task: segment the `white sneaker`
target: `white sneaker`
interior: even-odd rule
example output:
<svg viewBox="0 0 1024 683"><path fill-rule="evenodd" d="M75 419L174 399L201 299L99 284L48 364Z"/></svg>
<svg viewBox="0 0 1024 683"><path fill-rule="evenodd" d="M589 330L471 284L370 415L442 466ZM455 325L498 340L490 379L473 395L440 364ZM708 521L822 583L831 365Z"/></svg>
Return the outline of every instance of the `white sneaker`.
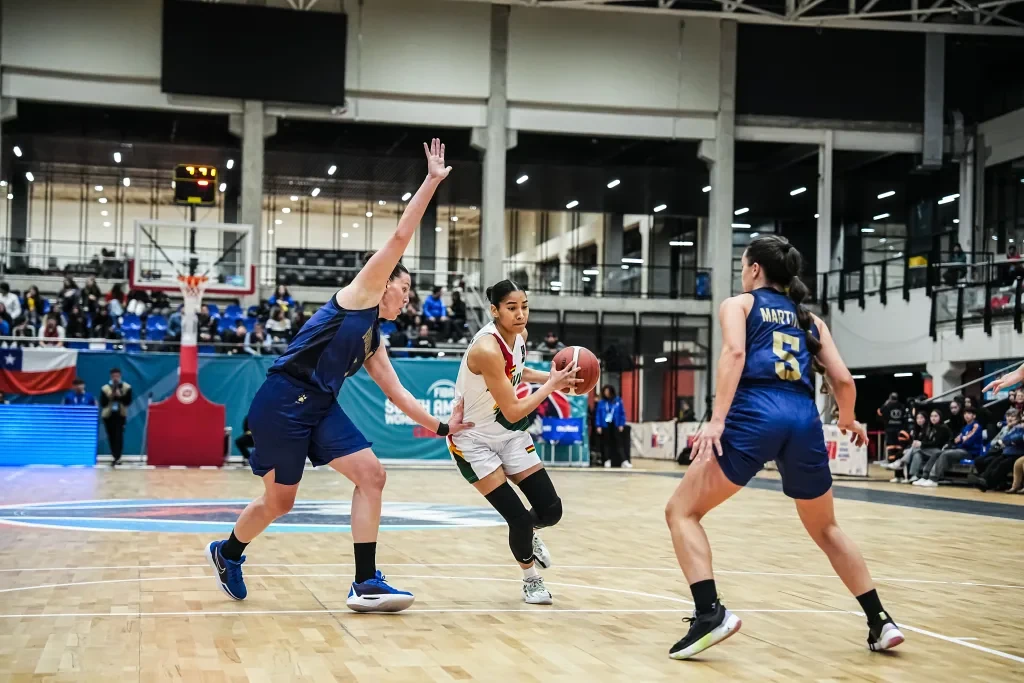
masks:
<svg viewBox="0 0 1024 683"><path fill-rule="evenodd" d="M911 476L907 481L907 482L912 484L920 479L916 476Z"/></svg>
<svg viewBox="0 0 1024 683"><path fill-rule="evenodd" d="M552 558L547 548L538 535L535 533L533 537L533 544L532 546L535 560L540 567L546 569L552 567Z"/></svg>
<svg viewBox="0 0 1024 683"><path fill-rule="evenodd" d="M633 464L628 460L622 462L621 467L625 469L631 469L633 468Z"/></svg>
<svg viewBox="0 0 1024 683"><path fill-rule="evenodd" d="M900 477L896 476L889 480L889 483L900 483L903 481Z"/></svg>
<svg viewBox="0 0 1024 683"><path fill-rule="evenodd" d="M938 487L938 482L930 479L926 479L922 478L917 481L914 485L924 487Z"/></svg>
<svg viewBox="0 0 1024 683"><path fill-rule="evenodd" d="M550 592L546 588L542 577L538 576L531 578L524 578L523 583L522 591L524 602L531 604L538 604L549 605L553 604L553 598Z"/></svg>
<svg viewBox="0 0 1024 683"><path fill-rule="evenodd" d="M612 464L610 460L606 460L604 463L604 468L609 469L612 467Z"/></svg>

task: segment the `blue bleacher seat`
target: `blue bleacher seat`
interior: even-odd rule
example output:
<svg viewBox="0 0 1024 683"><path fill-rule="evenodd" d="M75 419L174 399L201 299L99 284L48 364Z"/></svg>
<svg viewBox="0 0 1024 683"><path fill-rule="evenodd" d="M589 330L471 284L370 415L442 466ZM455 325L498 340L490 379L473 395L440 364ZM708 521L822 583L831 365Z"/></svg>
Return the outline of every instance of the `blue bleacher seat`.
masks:
<svg viewBox="0 0 1024 683"><path fill-rule="evenodd" d="M231 304L226 307L223 313L223 318L233 322L238 318L242 318L246 315L240 305Z"/></svg>
<svg viewBox="0 0 1024 683"><path fill-rule="evenodd" d="M138 331L142 329L142 323L138 316L130 313L125 313L121 319L121 330L133 330Z"/></svg>
<svg viewBox="0 0 1024 683"><path fill-rule="evenodd" d="M216 347L211 345L198 345L198 353L203 354L216 354Z"/></svg>
<svg viewBox="0 0 1024 683"><path fill-rule="evenodd" d="M256 323L258 322L257 318L253 317L246 317L243 321L246 328L248 332L252 332Z"/></svg>
<svg viewBox="0 0 1024 683"><path fill-rule="evenodd" d="M218 305L214 303L206 303L211 317L220 317L220 311Z"/></svg>
<svg viewBox="0 0 1024 683"><path fill-rule="evenodd" d="M251 318L258 317L259 311L259 306L253 305L248 307L247 312L247 316Z"/></svg>

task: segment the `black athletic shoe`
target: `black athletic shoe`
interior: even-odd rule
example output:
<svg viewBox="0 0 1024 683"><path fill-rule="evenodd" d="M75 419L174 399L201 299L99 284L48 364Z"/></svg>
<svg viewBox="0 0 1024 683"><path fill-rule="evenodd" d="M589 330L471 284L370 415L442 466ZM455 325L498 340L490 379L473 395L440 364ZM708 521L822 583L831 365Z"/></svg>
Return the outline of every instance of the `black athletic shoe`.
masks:
<svg viewBox="0 0 1024 683"><path fill-rule="evenodd" d="M905 638L898 628L895 623L890 620L886 620L873 625L869 622L869 633L867 641L870 651L882 651L894 648L904 642Z"/></svg>
<svg viewBox="0 0 1024 683"><path fill-rule="evenodd" d="M699 614L695 611L693 617L684 618L684 622L688 622L690 626L688 633L671 648L669 654L670 658L680 660L687 659L701 652L726 639L740 630L742 624L741 620L725 608L720 602L716 602L715 610L709 613Z"/></svg>

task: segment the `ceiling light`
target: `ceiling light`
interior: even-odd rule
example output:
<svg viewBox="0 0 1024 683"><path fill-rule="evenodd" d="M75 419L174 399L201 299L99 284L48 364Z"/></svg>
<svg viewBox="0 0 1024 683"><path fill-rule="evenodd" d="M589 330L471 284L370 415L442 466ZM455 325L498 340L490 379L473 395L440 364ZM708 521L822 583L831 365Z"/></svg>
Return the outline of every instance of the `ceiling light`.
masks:
<svg viewBox="0 0 1024 683"><path fill-rule="evenodd" d="M291 195L293 196L290 196L290 201L295 202L297 202L299 198L299 197L295 195Z"/></svg>
<svg viewBox="0 0 1024 683"><path fill-rule="evenodd" d="M103 222L103 227L110 227L111 225L112 224L108 221L104 221L106 222Z"/></svg>
<svg viewBox="0 0 1024 683"><path fill-rule="evenodd" d="M267 232L268 232L269 235L273 235L274 234L274 230L273 228L269 228Z"/></svg>
<svg viewBox="0 0 1024 683"><path fill-rule="evenodd" d="M858 375L852 375L852 379L856 380L859 379L865 379L866 375L860 374L856 374Z"/></svg>
<svg viewBox="0 0 1024 683"><path fill-rule="evenodd" d="M333 176L337 170L337 166L333 164L328 168L327 173L329 176Z"/></svg>
<svg viewBox="0 0 1024 683"><path fill-rule="evenodd" d="M630 268L631 267L627 264L622 264L621 267L622 270L629 270Z"/></svg>
<svg viewBox="0 0 1024 683"><path fill-rule="evenodd" d="M101 212L101 216L105 217L109 215L109 211L105 210L102 210Z"/></svg>
<svg viewBox="0 0 1024 683"><path fill-rule="evenodd" d="M384 200L378 200L378 205L380 206L384 206L386 205L386 201Z"/></svg>
<svg viewBox="0 0 1024 683"><path fill-rule="evenodd" d="M459 218L457 215L454 215L450 217L450 220L453 222L458 222Z"/></svg>
<svg viewBox="0 0 1024 683"><path fill-rule="evenodd" d="M176 182L172 180L171 183L172 190L176 188Z"/></svg>
<svg viewBox="0 0 1024 683"><path fill-rule="evenodd" d="M894 196L895 195L895 191L891 190L878 194L877 197L879 199L883 199Z"/></svg>
<svg viewBox="0 0 1024 683"><path fill-rule="evenodd" d="M30 182L33 182L35 178L32 172L26 172L25 175L26 179Z"/></svg>
<svg viewBox="0 0 1024 683"><path fill-rule="evenodd" d="M741 215L747 213L750 209L747 207L745 207L734 211L734 215Z"/></svg>
<svg viewBox="0 0 1024 683"><path fill-rule="evenodd" d="M438 233L442 232L443 229L442 226L436 226L435 228L435 232Z"/></svg>
<svg viewBox="0 0 1024 683"><path fill-rule="evenodd" d="M107 198L103 197L102 197L98 199L98 202L102 204L106 204L108 202Z"/></svg>
<svg viewBox="0 0 1024 683"><path fill-rule="evenodd" d="M102 185L96 185L94 188L96 192L102 192L104 188L103 187Z"/></svg>
<svg viewBox="0 0 1024 683"><path fill-rule="evenodd" d="M321 188L317 187L311 191L311 196L313 197L317 197L320 193L320 189Z"/></svg>
<svg viewBox="0 0 1024 683"><path fill-rule="evenodd" d="M713 188L709 185L702 187L702 192L705 193L709 193L711 190Z"/></svg>
<svg viewBox="0 0 1024 683"><path fill-rule="evenodd" d="M219 186L219 190L221 193L225 192L227 187L226 182L222 182Z"/></svg>
<svg viewBox="0 0 1024 683"><path fill-rule="evenodd" d="M22 151L19 146L15 145L13 148L13 153L14 151L15 156L19 158L22 157Z"/></svg>
<svg viewBox="0 0 1024 683"><path fill-rule="evenodd" d="M795 196L803 193L807 191L807 187L799 187L789 192L790 196Z"/></svg>
<svg viewBox="0 0 1024 683"><path fill-rule="evenodd" d="M959 193L947 195L937 202L940 205L950 203L954 201L960 197Z"/></svg>
<svg viewBox="0 0 1024 683"><path fill-rule="evenodd" d="M815 213L814 216L815 219L817 219L821 216L820 215L819 213Z"/></svg>
<svg viewBox="0 0 1024 683"><path fill-rule="evenodd" d="M281 211L285 214L289 214L291 211L292 210L288 207L284 207Z"/></svg>
<svg viewBox="0 0 1024 683"><path fill-rule="evenodd" d="M667 204L661 204L656 206L655 206L653 210L655 213L663 211L667 208Z"/></svg>
<svg viewBox="0 0 1024 683"><path fill-rule="evenodd" d="M130 179L129 177L125 177L124 179L123 177L122 183L125 187L129 187L131 183Z"/></svg>
<svg viewBox="0 0 1024 683"><path fill-rule="evenodd" d="M584 276L580 279L584 282L591 282L591 278L587 276Z"/></svg>
<svg viewBox="0 0 1024 683"><path fill-rule="evenodd" d="M365 217L370 218L374 215L373 214L372 211L368 211L366 212L365 213Z"/></svg>
<svg viewBox="0 0 1024 683"><path fill-rule="evenodd" d="M953 222L955 224L959 224L960 220L958 219L954 219Z"/></svg>
<svg viewBox="0 0 1024 683"><path fill-rule="evenodd" d="M585 275L598 275L599 273L599 269L593 268L595 269L585 269L581 272Z"/></svg>
<svg viewBox="0 0 1024 683"><path fill-rule="evenodd" d="M358 229L360 226L361 225L357 222L354 222L352 226L354 228Z"/></svg>
<svg viewBox="0 0 1024 683"><path fill-rule="evenodd" d="M120 152L114 152L113 155L113 159L115 163L121 163L122 157Z"/></svg>
<svg viewBox="0 0 1024 683"><path fill-rule="evenodd" d="M283 220L281 219L275 219L275 222L274 220L275 225L279 225L283 224Z"/></svg>
<svg viewBox="0 0 1024 683"><path fill-rule="evenodd" d="M992 240L994 241L998 241L998 236L996 235L992 235Z"/></svg>
<svg viewBox="0 0 1024 683"><path fill-rule="evenodd" d="M516 184L520 185L524 183L529 179L528 175L523 175L517 178L516 183Z"/></svg>
<svg viewBox="0 0 1024 683"><path fill-rule="evenodd" d="M478 207L474 205L471 205L470 208L471 211L477 211Z"/></svg>
<svg viewBox="0 0 1024 683"><path fill-rule="evenodd" d="M402 201L407 201L412 197L412 193L410 192L406 192L406 193L402 195Z"/></svg>
<svg viewBox="0 0 1024 683"><path fill-rule="evenodd" d="M694 242L692 241L683 241L680 246L686 247L690 247L694 246Z"/></svg>
<svg viewBox="0 0 1024 683"><path fill-rule="evenodd" d="M347 232L343 232L342 234L342 238L347 238L349 237L349 233Z"/></svg>
<svg viewBox="0 0 1024 683"><path fill-rule="evenodd" d="M614 179L607 184L607 188L612 189L616 187L621 183L620 179Z"/></svg>
<svg viewBox="0 0 1024 683"><path fill-rule="evenodd" d="M623 264L642 264L644 263L643 259L635 258L624 257L620 259Z"/></svg>
<svg viewBox="0 0 1024 683"><path fill-rule="evenodd" d="M873 216L873 220L877 221L885 219L890 217L890 213L884 213Z"/></svg>
<svg viewBox="0 0 1024 683"><path fill-rule="evenodd" d="M14 196L12 193L8 193L7 195L7 199L10 200L12 200Z"/></svg>
<svg viewBox="0 0 1024 683"><path fill-rule="evenodd" d="M577 200L573 200L566 204L566 208L568 209L572 209L578 206L579 202Z"/></svg>
<svg viewBox="0 0 1024 683"><path fill-rule="evenodd" d="M743 223L732 223L731 226L733 228L744 229L748 229L752 227L752 225L751 224Z"/></svg>
<svg viewBox="0 0 1024 683"><path fill-rule="evenodd" d="M562 282L560 281L551 281L550 284L551 287L560 287L562 286Z"/></svg>
<svg viewBox="0 0 1024 683"><path fill-rule="evenodd" d="M879 241L880 244L883 244L887 242L887 238L882 237Z"/></svg>
<svg viewBox="0 0 1024 683"><path fill-rule="evenodd" d="M668 361L667 357L658 357L654 359L655 364L656 363L663 363Z"/></svg>
<svg viewBox="0 0 1024 683"><path fill-rule="evenodd" d="M6 187L8 184L6 180L0 180L0 187Z"/></svg>
<svg viewBox="0 0 1024 683"><path fill-rule="evenodd" d="M897 257L901 257L903 256L903 252L901 251L899 253L898 251L896 255Z"/></svg>
<svg viewBox="0 0 1024 683"><path fill-rule="evenodd" d="M234 160L232 159L228 159L226 163L226 167L229 171L233 168L234 164Z"/></svg>
<svg viewBox="0 0 1024 683"><path fill-rule="evenodd" d="M910 372L901 372L897 373L894 373L893 377L896 378L900 378L913 377L914 373Z"/></svg>
<svg viewBox="0 0 1024 683"><path fill-rule="evenodd" d="M437 357L442 358L440 357L445 357L445 355L446 355L444 351L439 351L437 355Z"/></svg>
<svg viewBox="0 0 1024 683"><path fill-rule="evenodd" d="M679 247L684 246L685 243L681 241L675 241L675 240L669 242L669 246L675 247Z"/></svg>
<svg viewBox="0 0 1024 683"><path fill-rule="evenodd" d="M872 228L861 228L860 231L862 233L874 233L876 229Z"/></svg>
<svg viewBox="0 0 1024 683"><path fill-rule="evenodd" d="M891 251L895 249L894 248L893 246L889 246L888 249L889 250Z"/></svg>
<svg viewBox="0 0 1024 683"><path fill-rule="evenodd" d="M753 239L759 236L759 232L752 232L750 235L750 239Z"/></svg>

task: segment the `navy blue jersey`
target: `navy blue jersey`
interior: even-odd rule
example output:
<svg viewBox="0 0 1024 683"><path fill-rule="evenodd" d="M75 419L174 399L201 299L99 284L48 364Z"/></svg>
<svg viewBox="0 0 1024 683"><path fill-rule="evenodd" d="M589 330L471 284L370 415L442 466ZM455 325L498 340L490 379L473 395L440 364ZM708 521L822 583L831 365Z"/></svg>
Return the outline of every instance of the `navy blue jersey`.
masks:
<svg viewBox="0 0 1024 683"><path fill-rule="evenodd" d="M285 353L270 368L268 375L281 374L304 388L337 396L345 379L356 373L380 345L378 307L359 310L347 310L340 307L333 295L303 326L290 342Z"/></svg>
<svg viewBox="0 0 1024 683"><path fill-rule="evenodd" d="M797 388L808 393L813 397L815 385L812 367L813 358L806 344L806 332L799 327L796 306L787 295L772 288L762 288L750 292L754 299L754 304L746 320L746 359L739 387L761 386L781 388ZM810 332L817 338L819 333L813 324Z"/></svg>

